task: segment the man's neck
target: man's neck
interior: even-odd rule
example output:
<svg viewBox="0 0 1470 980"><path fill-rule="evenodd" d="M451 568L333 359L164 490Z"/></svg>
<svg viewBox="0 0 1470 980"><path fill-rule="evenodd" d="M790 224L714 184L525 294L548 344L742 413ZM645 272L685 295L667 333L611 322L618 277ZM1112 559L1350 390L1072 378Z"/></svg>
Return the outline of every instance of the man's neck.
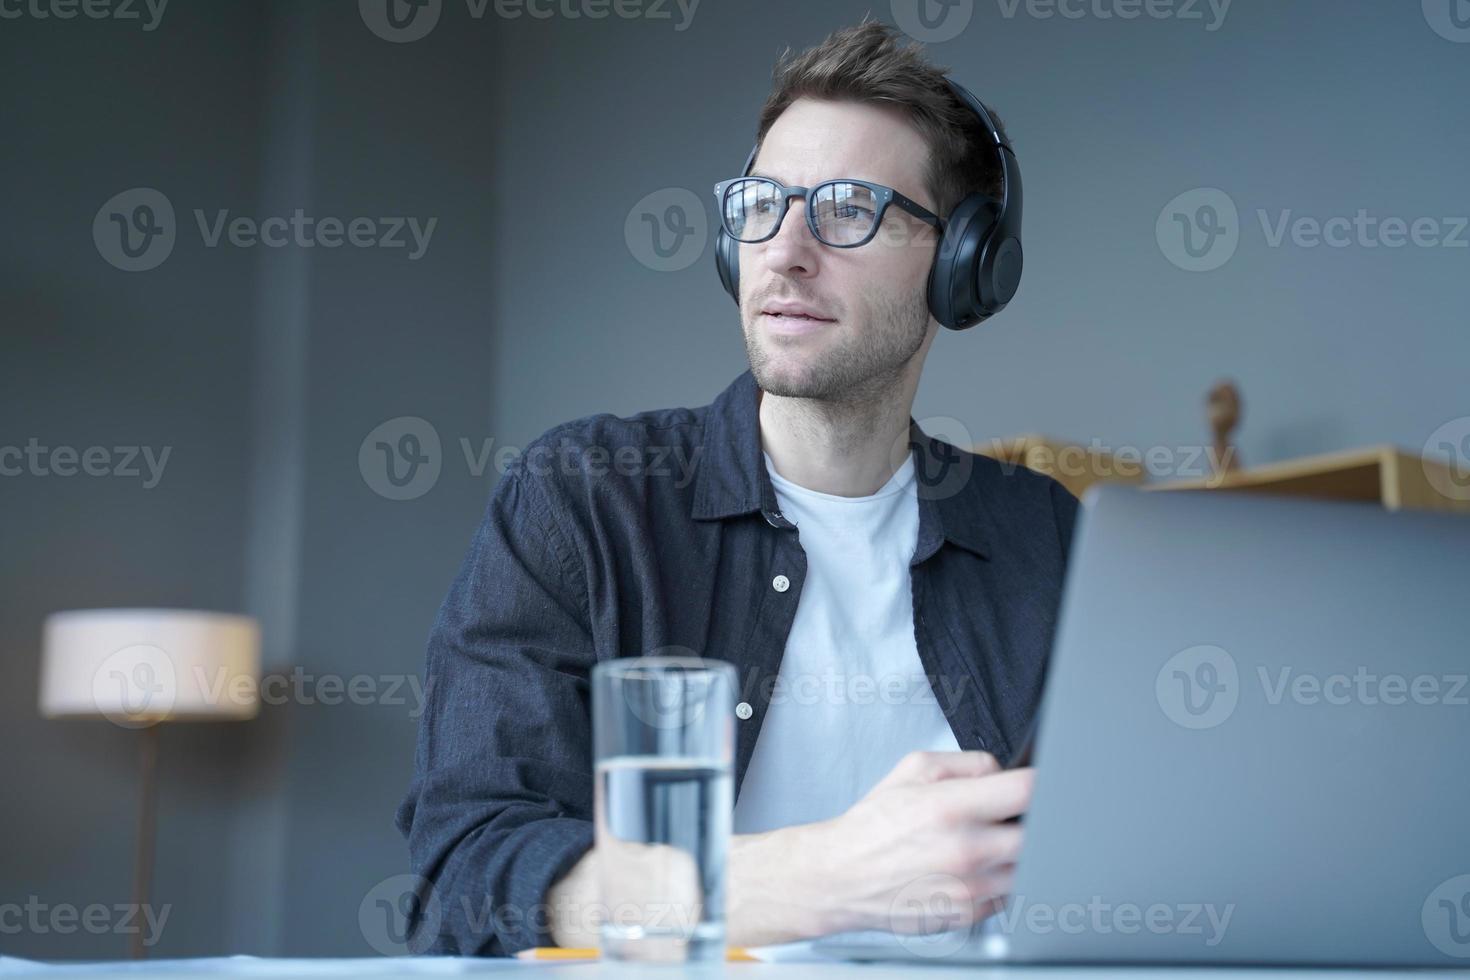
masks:
<svg viewBox="0 0 1470 980"><path fill-rule="evenodd" d="M908 379L907 372L882 391L867 392L862 399L838 401L775 396L763 391L759 393L758 410L762 446L780 477L807 489L839 496L869 496L883 487L906 460L909 452L908 429L917 378Z"/></svg>

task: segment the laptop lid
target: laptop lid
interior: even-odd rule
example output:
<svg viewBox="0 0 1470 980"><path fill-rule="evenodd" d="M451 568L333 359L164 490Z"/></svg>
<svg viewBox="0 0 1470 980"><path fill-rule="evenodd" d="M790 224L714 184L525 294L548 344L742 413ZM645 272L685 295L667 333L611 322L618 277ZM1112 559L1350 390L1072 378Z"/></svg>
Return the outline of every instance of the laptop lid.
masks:
<svg viewBox="0 0 1470 980"><path fill-rule="evenodd" d="M1470 965L1470 519L1446 514L1383 511L1376 506L1213 492L1154 492L1104 485L1088 491L1072 556L1036 743L1037 779L1012 901L999 924L1015 960L1054 961Z"/></svg>

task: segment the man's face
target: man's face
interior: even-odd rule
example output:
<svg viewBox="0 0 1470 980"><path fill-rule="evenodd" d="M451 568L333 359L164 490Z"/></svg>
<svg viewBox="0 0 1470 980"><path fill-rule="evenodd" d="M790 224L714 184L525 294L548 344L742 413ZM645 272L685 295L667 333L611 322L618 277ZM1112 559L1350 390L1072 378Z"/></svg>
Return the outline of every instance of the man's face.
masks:
<svg viewBox="0 0 1470 980"><path fill-rule="evenodd" d="M937 230L891 204L875 237L864 246L846 249L829 247L813 237L806 223L806 202L794 198L776 236L766 242L740 245L740 307L745 341L753 375L762 390L781 396L841 400L893 381L938 329L927 308L926 285L938 237ZM770 128L751 171L789 185L813 186L826 180L847 178L868 180L889 186L934 212L936 207L921 177L929 148L900 110L875 105L801 99L789 106ZM768 309L783 302L801 304L827 319L817 321L770 315Z"/></svg>

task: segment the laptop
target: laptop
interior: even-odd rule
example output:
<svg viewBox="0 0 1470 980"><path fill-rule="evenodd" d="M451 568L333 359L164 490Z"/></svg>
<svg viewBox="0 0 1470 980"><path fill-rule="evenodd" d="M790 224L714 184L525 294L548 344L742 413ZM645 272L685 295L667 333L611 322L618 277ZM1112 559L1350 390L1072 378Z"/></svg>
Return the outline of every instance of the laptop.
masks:
<svg viewBox="0 0 1470 980"><path fill-rule="evenodd" d="M813 943L814 951L841 959L964 962L1411 966L1470 966L1470 521L1460 515L1385 511L1374 505L1216 492L1153 492L1101 485L1085 494L1033 748L1037 777L1012 896L1006 909L971 929L904 937L887 932L833 935Z"/></svg>

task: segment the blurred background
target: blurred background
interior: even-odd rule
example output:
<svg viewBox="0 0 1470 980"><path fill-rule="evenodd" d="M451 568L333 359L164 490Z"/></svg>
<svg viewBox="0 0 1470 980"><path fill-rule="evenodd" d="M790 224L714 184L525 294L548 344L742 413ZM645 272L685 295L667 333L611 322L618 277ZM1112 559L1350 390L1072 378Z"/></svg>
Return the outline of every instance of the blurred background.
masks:
<svg viewBox="0 0 1470 980"><path fill-rule="evenodd" d="M0 176L6 189L0 250L0 633L8 682L1 686L0 952L27 957L123 957L128 941L117 930L26 925L22 909L124 904L130 896L138 773L136 734L102 720L48 721L37 711L43 619L58 609L161 606L246 613L261 623L263 668L295 679L250 722L163 725L154 903L170 910L151 955L352 955L384 950L362 911L409 862L391 819L410 778L424 640L496 479L520 447L554 424L591 413L706 404L746 366L738 315L714 274L711 187L744 161L777 56L871 15L905 29L1003 117L1025 174L1027 271L1017 299L994 321L936 339L912 414L935 434L976 443L1037 431L1071 444L1154 453L1151 478L1191 477L1207 439L1203 395L1219 377L1234 378L1246 400L1237 446L1249 465L1374 444L1470 457L1470 239L1465 161L1470 158L1470 4L1462 0L905 0L800 4L747 0L319 0L0 0ZM389 478L374 446L415 437L425 463L406 484ZM321 679L361 680L355 699Z"/></svg>

